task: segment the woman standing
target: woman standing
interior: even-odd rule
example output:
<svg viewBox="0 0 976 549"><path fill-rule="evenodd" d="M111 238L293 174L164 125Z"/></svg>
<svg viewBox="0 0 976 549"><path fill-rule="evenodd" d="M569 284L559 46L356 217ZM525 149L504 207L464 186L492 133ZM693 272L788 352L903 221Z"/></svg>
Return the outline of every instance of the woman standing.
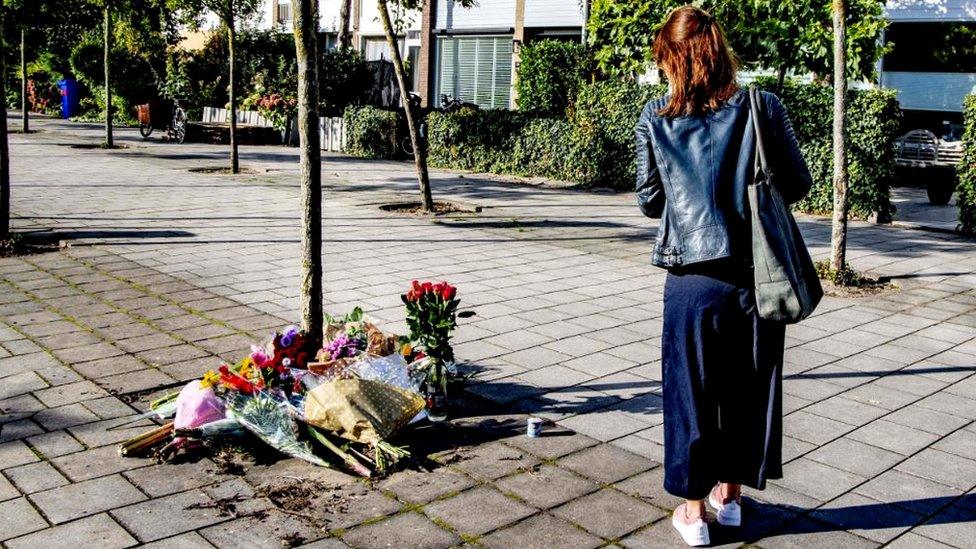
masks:
<svg viewBox="0 0 976 549"><path fill-rule="evenodd" d="M735 84L737 64L718 23L709 13L688 5L672 11L655 38L654 57L669 82L669 94L646 105L637 126L638 202L645 215L661 220L651 262L668 270L664 293L664 324L662 346L665 448L665 490L686 500L673 514L672 523L688 545L708 545L709 538L705 515L705 499L715 510L719 524L737 527L741 522L740 489L742 485L762 490L768 478L781 478L781 378L785 325L759 318L754 298L747 188L754 175L755 142L748 93ZM782 198L789 204L803 198L812 182L784 108L774 94L761 93L767 148Z"/></svg>

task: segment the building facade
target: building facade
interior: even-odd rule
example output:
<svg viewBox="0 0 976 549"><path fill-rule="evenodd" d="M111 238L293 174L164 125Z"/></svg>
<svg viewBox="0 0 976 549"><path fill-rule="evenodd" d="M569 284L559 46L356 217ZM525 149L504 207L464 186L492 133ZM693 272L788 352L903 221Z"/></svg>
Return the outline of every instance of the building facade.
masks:
<svg viewBox="0 0 976 549"><path fill-rule="evenodd" d="M930 113L933 117L945 112L950 119L962 111L964 96L976 92L976 4L971 0L890 0L885 8L889 24L883 39L893 48L880 62L879 85L896 90L903 110Z"/></svg>

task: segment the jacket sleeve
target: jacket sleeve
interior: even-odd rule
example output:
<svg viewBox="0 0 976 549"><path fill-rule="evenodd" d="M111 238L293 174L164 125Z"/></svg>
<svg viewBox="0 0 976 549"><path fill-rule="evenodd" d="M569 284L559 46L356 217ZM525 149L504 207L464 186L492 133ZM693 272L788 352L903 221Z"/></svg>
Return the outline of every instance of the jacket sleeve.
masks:
<svg viewBox="0 0 976 549"><path fill-rule="evenodd" d="M770 161L774 163L772 167L777 184L777 188L786 203L791 204L804 198L812 186L812 179L787 113L780 101L775 95L768 94L766 107L770 130L774 133L775 153Z"/></svg>
<svg viewBox="0 0 976 549"><path fill-rule="evenodd" d="M636 149L637 171L636 191L638 204L645 216L653 218L661 218L665 203L665 196L659 170L655 160L650 139L648 122L651 105L647 104L636 126Z"/></svg>

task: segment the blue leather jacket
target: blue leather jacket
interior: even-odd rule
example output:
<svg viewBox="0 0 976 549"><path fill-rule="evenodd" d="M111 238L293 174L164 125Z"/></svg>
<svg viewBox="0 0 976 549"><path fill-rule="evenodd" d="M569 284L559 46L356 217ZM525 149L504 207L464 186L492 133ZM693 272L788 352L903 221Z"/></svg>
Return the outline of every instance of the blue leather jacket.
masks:
<svg viewBox="0 0 976 549"><path fill-rule="evenodd" d="M700 115L666 118L657 113L666 104L667 96L648 102L636 126L637 146L637 194L639 207L647 217L662 218L652 256L652 264L667 268L724 258L737 258L747 262L751 257L747 186L753 181L755 145L747 91L740 89L722 108ZM765 109L764 135L770 167L777 188L787 203L793 203L803 198L811 187L812 181L784 107L775 95L762 91L762 103Z"/></svg>

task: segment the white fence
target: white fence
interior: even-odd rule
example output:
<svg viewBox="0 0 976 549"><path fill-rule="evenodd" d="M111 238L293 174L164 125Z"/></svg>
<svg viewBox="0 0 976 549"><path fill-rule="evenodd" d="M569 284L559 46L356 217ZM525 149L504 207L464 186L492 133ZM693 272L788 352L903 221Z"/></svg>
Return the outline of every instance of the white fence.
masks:
<svg viewBox="0 0 976 549"><path fill-rule="evenodd" d="M341 152L345 146L345 131L342 117L321 117L319 125L320 137L320 146L322 150L332 152ZM202 123L225 123L229 121L229 109L210 107L204 107L202 113ZM237 111L237 123L268 127L273 125L270 121L263 117L256 111ZM299 139L296 120L292 120L289 129L291 133L291 143L297 144Z"/></svg>

